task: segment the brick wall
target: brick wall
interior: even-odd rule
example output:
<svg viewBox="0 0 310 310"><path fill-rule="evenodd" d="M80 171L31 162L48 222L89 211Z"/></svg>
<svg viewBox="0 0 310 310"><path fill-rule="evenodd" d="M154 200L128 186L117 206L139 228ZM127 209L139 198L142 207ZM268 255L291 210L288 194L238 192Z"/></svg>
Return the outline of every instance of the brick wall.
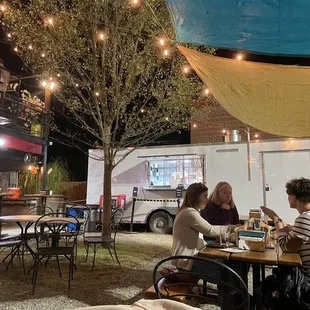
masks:
<svg viewBox="0 0 310 310"><path fill-rule="evenodd" d="M223 130L229 131L232 130L239 130L243 142L247 139L247 134L246 132L247 128L250 128L251 140L255 140L258 138L254 136L257 135L259 139L275 139L280 137L256 129L245 124L232 116L217 103L211 103L212 107L206 111L205 115L200 115L196 119L195 116L191 125L191 144L200 143L207 143L224 142L224 135Z"/></svg>

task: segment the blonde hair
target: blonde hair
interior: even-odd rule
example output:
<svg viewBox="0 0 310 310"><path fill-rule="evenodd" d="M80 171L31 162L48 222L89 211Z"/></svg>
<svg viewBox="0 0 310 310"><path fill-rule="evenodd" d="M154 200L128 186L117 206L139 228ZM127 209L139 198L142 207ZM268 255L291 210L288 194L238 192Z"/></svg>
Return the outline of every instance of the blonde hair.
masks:
<svg viewBox="0 0 310 310"><path fill-rule="evenodd" d="M209 190L208 189L203 183L192 183L188 188L185 194L185 196L181 207L180 210L186 207L195 208L196 210L199 204L199 196L203 193Z"/></svg>
<svg viewBox="0 0 310 310"><path fill-rule="evenodd" d="M230 184L226 182L219 182L216 186L214 190L210 196L210 201L216 205L219 206L222 204L219 198L219 192L225 187L229 187L232 191L232 188ZM231 208L235 208L235 204L233 198L233 196L231 196L231 200L228 204Z"/></svg>

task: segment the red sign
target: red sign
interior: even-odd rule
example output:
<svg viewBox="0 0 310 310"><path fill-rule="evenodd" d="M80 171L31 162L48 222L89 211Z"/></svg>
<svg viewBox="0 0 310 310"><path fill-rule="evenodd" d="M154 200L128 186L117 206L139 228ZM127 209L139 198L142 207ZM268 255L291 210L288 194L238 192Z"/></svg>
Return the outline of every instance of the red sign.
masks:
<svg viewBox="0 0 310 310"><path fill-rule="evenodd" d="M7 148L18 150L27 153L37 154L42 155L43 153L43 146L39 144L31 142L14 137L7 135L1 134L1 136L0 136L3 140L1 144L2 144L2 147Z"/></svg>

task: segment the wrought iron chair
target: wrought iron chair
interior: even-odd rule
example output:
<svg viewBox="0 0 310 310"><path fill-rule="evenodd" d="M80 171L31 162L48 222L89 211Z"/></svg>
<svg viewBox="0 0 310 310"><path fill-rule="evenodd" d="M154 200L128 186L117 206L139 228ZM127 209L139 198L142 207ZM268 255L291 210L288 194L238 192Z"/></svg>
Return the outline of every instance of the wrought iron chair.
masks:
<svg viewBox="0 0 310 310"><path fill-rule="evenodd" d="M250 306L250 299L247 287L239 275L234 271L219 261L193 256L174 256L161 260L155 267L153 273L153 284L158 298L175 299L184 296L186 301L194 297L200 304L207 303L219 306L221 309L248 310ZM175 265L176 260L185 260L193 263L192 271L177 269L171 273L166 273L162 272L163 268L167 266ZM207 287L206 283L216 285L219 293L215 296L207 293Z"/></svg>
<svg viewBox="0 0 310 310"><path fill-rule="evenodd" d="M89 247L91 247L94 253L93 257L92 270L93 271L95 263L96 258L96 254L100 247L105 247L107 248L112 259L114 259L112 254L112 250L116 260L121 267L117 254L116 249L116 237L119 227L123 214L123 209L118 209L113 212L110 220L109 229L109 235L107 236L97 235L99 236L88 236L86 232L84 235L84 242L86 250L86 255L85 262L87 262L89 251Z"/></svg>
<svg viewBox="0 0 310 310"><path fill-rule="evenodd" d="M53 213L48 215L44 215L38 219L35 225L35 230L36 242L37 248L35 254L35 261L33 271L33 293L34 293L37 277L39 267L42 260L47 257L48 261L50 257L56 257L59 273L60 278L62 276L61 271L59 259L59 255L65 257L69 262L69 271L68 290L70 290L71 283L71 279L73 279L74 254L80 225L78 219L72 216L68 219L67 214L58 214L59 217L57 217L57 213ZM63 243L60 236L62 232L67 232L67 226L72 223L76 225L77 229L71 232L72 236L71 237L72 242L68 244ZM42 225L44 228L43 233L48 235L51 240L51 244L47 246L42 241Z"/></svg>
<svg viewBox="0 0 310 310"><path fill-rule="evenodd" d="M25 268L24 257L23 252L21 256L20 254L20 250L23 245L23 241L20 239L10 239L6 240L1 240L0 243L0 248L3 249L9 248L10 250L10 252L6 255L2 261L3 264L10 256L10 259L6 267L6 269L7 271L10 265L11 265L13 269L13 261L16 255L18 255L22 262L23 270L24 274L26 274ZM1 251L0 254L2 251L1 249Z"/></svg>

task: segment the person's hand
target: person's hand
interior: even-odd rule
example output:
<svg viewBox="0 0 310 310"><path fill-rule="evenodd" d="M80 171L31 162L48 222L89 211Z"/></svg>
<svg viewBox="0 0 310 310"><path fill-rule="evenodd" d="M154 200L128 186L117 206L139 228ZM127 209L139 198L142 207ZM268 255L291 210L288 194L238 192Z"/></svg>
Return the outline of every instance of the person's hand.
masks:
<svg viewBox="0 0 310 310"><path fill-rule="evenodd" d="M225 210L230 210L231 207L227 204L225 203L223 204L222 204L221 208Z"/></svg>
<svg viewBox="0 0 310 310"><path fill-rule="evenodd" d="M289 225L286 226L279 230L279 232L283 232L287 234L288 234L292 231L293 227Z"/></svg>
<svg viewBox="0 0 310 310"><path fill-rule="evenodd" d="M266 207L262 206L261 208L262 212L266 215L272 220L274 220L274 218L279 217L274 211Z"/></svg>

